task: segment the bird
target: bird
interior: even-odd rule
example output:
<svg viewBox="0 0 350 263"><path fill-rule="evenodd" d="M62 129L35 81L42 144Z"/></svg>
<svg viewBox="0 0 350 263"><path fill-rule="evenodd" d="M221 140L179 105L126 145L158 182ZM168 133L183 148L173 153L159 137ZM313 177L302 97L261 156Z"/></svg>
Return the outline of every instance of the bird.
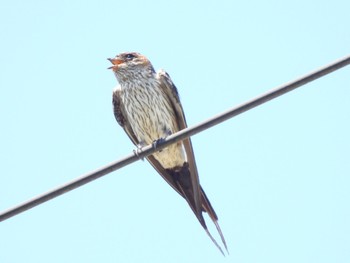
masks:
<svg viewBox="0 0 350 263"><path fill-rule="evenodd" d="M160 143L170 135L186 128L187 124L178 91L167 72L162 69L156 72L153 66L146 56L136 52L125 52L108 59L113 65L107 69L112 70L119 84L113 91L113 111L117 122L124 130L133 143L140 149L144 146L151 144L156 145ZM145 158L173 189L181 195L187 202L203 228L220 252L225 255L221 247L208 230L203 214L207 213L216 227L227 253L228 251L225 239L218 223L218 217L200 184L191 138L173 144Z"/></svg>

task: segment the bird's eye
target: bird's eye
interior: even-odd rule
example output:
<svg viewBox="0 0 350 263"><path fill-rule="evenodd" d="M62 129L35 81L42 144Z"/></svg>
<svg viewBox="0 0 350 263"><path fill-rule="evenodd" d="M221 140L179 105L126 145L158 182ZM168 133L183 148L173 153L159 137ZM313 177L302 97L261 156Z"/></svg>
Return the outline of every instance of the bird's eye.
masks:
<svg viewBox="0 0 350 263"><path fill-rule="evenodd" d="M131 60L136 57L132 54L127 54L126 57L126 59Z"/></svg>

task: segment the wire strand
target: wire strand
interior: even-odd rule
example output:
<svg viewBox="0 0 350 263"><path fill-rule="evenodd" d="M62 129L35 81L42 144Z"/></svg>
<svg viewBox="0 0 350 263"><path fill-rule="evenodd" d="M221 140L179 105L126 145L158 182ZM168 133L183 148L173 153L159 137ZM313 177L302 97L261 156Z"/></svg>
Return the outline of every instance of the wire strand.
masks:
<svg viewBox="0 0 350 263"><path fill-rule="evenodd" d="M142 148L139 152L128 155L123 158L84 175L60 186L0 213L0 222L10 218L34 207L88 183L143 158L172 144L210 128L216 125L240 114L275 98L328 74L350 64L350 55L349 55L330 64L295 80L278 87L253 99L206 120L196 125L189 127L167 137L163 142L156 145L156 147L149 145Z"/></svg>

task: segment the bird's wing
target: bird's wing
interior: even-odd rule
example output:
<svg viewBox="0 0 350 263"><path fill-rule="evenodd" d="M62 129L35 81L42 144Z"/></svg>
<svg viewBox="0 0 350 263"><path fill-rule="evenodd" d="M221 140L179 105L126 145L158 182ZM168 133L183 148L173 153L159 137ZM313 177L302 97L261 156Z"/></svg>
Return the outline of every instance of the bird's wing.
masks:
<svg viewBox="0 0 350 263"><path fill-rule="evenodd" d="M208 213L210 217L214 223L218 231L222 241L227 251L227 245L219 225L218 222L218 218L210 202L201 186L200 187L198 173L195 160L191 139L188 138L182 141L186 152L187 159L189 166L190 173L193 189L193 196L195 201L196 209L196 215L199 220L209 236L223 254L223 251L209 232L205 224L204 219L201 214L203 210ZM158 71L158 76L161 86L161 87L170 100L173 106L177 119L178 126L180 130L187 128L187 124L176 86L173 83L168 73L163 70Z"/></svg>
<svg viewBox="0 0 350 263"><path fill-rule="evenodd" d="M128 120L127 119L125 112L125 108L121 98L121 90L120 88L116 88L113 92L113 101L112 99L114 115L118 123L124 130L134 144L137 145L139 144L138 140L132 129Z"/></svg>
<svg viewBox="0 0 350 263"><path fill-rule="evenodd" d="M176 87L173 83L170 77L164 70L160 70L157 75L162 89L166 95L169 99L173 107L174 111L176 115L177 123L180 130L187 128L187 125L182 106L180 100L178 92ZM200 187L198 173L197 169L194 155L192 145L190 138L183 139L183 143L187 158L193 190L194 207L197 215L202 212L201 188Z"/></svg>

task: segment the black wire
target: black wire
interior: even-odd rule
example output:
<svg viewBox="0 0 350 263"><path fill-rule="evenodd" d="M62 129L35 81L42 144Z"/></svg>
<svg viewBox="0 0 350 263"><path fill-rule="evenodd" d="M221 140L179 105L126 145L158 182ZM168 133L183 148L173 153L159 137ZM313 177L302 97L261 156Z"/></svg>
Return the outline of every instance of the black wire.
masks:
<svg viewBox="0 0 350 263"><path fill-rule="evenodd" d="M134 162L145 157L170 145L171 144L184 139L214 126L231 118L273 99L299 87L350 64L350 56L347 56L326 66L308 74L298 79L283 85L272 90L253 99L206 120L198 124L180 131L167 137L165 141L154 147L150 145L143 148L136 154L134 153L89 173L49 191L33 198L27 201L0 213L0 222L5 220L18 214L70 191L88 183Z"/></svg>

